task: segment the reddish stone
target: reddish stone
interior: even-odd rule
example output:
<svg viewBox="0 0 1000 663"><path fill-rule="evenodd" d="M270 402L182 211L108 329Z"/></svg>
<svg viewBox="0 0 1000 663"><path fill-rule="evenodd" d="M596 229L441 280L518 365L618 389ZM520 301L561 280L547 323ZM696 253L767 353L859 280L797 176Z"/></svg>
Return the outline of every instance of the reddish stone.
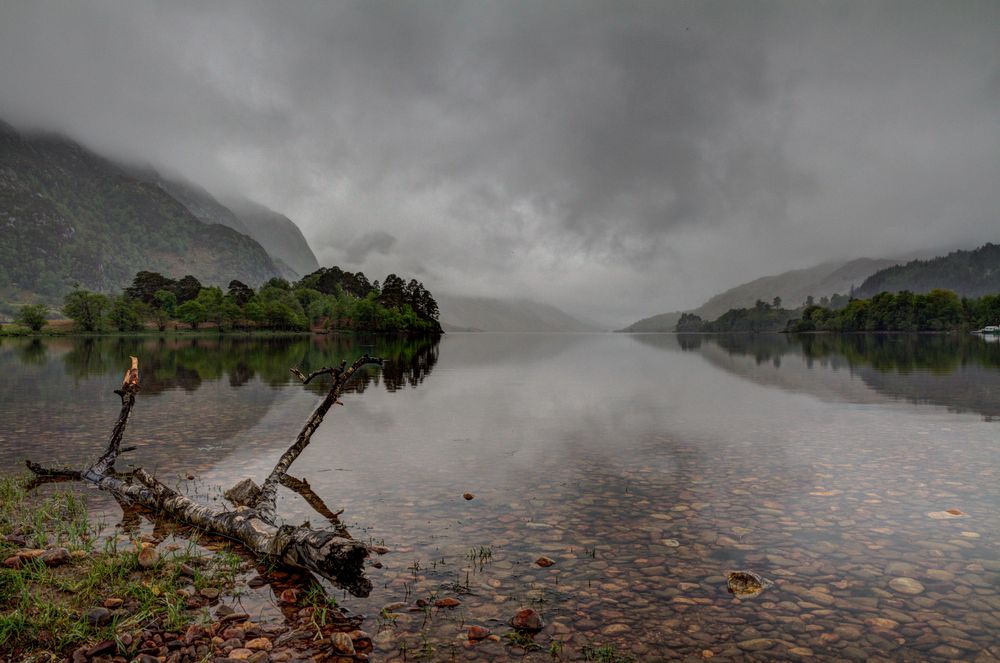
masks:
<svg viewBox="0 0 1000 663"><path fill-rule="evenodd" d="M488 628L476 625L468 626L467 636L470 641L476 641L485 639L491 634Z"/></svg>
<svg viewBox="0 0 1000 663"><path fill-rule="evenodd" d="M439 608L452 608L461 605L461 601L457 599L450 597L442 598L435 601L434 605Z"/></svg>
<svg viewBox="0 0 1000 663"><path fill-rule="evenodd" d="M234 638L242 640L245 638L245 633L243 629L237 628L227 628L221 633L221 637L225 640L233 639Z"/></svg>
<svg viewBox="0 0 1000 663"><path fill-rule="evenodd" d="M517 630L530 631L540 631L544 625L542 619L534 609L525 608L518 611L510 621L510 625Z"/></svg>
<svg viewBox="0 0 1000 663"><path fill-rule="evenodd" d="M189 626L185 634L184 639L185 644L190 645L203 636L205 632L203 628L196 624Z"/></svg>
<svg viewBox="0 0 1000 663"><path fill-rule="evenodd" d="M256 651L270 651L273 646L272 642L267 637L257 637L245 643L245 648Z"/></svg>

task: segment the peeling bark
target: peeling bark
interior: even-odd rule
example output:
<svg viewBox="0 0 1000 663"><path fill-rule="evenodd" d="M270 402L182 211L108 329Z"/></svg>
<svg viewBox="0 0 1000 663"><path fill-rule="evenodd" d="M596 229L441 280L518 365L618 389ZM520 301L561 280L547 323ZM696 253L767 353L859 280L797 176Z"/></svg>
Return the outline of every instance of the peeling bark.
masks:
<svg viewBox="0 0 1000 663"><path fill-rule="evenodd" d="M126 475L116 473L113 466L119 455L132 449L120 447L139 388L138 360L134 356L120 388L115 392L121 397L122 407L104 452L93 464L81 471L66 469L48 469L28 460L28 468L39 477L51 480L84 480L110 492L123 503L142 507L175 520L189 524L208 532L238 541L253 553L284 565L308 570L330 580L358 596L368 596L372 584L364 575L364 562L369 552L366 546L350 537L336 516L311 489L308 483L287 475L288 469L306 447L328 411L336 403L344 387L360 368L368 364L382 364L382 360L365 355L346 368L346 361L336 368L325 368L306 376L296 369L291 370L305 384L320 375L333 375L334 382L327 394L305 424L295 441L282 455L261 488L247 478L227 493L237 505L235 510L220 509L197 503L164 484L140 467ZM276 516L277 484L284 485L299 493L320 513L330 520L335 530L314 530L308 524L296 527L282 523Z"/></svg>

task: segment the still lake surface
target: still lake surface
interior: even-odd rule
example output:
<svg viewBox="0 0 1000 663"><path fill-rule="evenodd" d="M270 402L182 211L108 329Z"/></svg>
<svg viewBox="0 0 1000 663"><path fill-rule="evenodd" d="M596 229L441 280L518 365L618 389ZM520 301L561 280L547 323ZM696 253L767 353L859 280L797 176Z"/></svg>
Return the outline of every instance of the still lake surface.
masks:
<svg viewBox="0 0 1000 663"><path fill-rule="evenodd" d="M436 343L329 336L258 339L4 339L0 347L0 472L15 472L24 459L83 466L101 449L119 408L115 389L131 354L140 357L142 386L125 441L140 448L123 460L151 469L199 499L212 500L243 476L262 480L317 403L325 384L300 385L287 369L313 369L367 352L392 360L382 371L372 367L330 415L290 473L307 480L359 538L383 543L393 551L367 572L376 589L366 598L335 591L339 604L368 617L363 628L374 636L376 660L413 659L422 652L435 660L501 660L524 652L506 639L468 645L464 625L480 623L503 637L507 621L520 606L538 609L547 624L528 659L547 660L552 642L564 643L562 657L573 658L585 647L608 643L639 660L722 658L860 660L996 660L1000 648L1000 344L957 336L697 336L584 334L449 334ZM751 569L774 583L756 598L738 599L726 591L726 571ZM247 591L242 606L263 621L282 619L270 587ZM291 521L323 522L298 495L284 490L278 509ZM120 516L116 503L97 491L61 484L85 492L94 515L112 527ZM459 597L457 609L412 609L417 598ZM546 569L533 564L543 554L556 562Z"/></svg>

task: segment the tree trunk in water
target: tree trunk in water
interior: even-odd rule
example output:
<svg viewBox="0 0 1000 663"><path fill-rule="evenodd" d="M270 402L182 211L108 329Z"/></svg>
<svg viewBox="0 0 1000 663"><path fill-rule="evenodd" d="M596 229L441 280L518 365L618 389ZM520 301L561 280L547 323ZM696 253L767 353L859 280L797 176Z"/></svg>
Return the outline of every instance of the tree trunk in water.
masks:
<svg viewBox="0 0 1000 663"><path fill-rule="evenodd" d="M120 447L139 386L138 360L134 356L120 388L115 392L121 397L122 407L104 453L91 465L82 471L49 469L28 461L28 468L40 477L89 481L124 502L140 506L167 517L239 542L253 553L281 564L311 571L333 582L357 596L368 596L372 583L364 576L364 561L370 552L366 546L351 538L336 516L309 487L308 483L287 475L288 469L306 447L328 411L335 404L348 381L366 364L382 365L382 360L364 355L347 368L345 361L338 368L325 368L306 376L296 369L291 370L304 384L321 375L333 375L334 382L327 394L309 418L293 444L280 457L275 467L259 489L249 478L240 483L244 499L233 499L238 504L234 510L216 508L197 503L167 486L140 467L127 474L118 474L113 467L119 455L133 449ZM299 493L334 526L335 530L315 530L308 525L292 526L280 522L276 515L277 484L285 485Z"/></svg>

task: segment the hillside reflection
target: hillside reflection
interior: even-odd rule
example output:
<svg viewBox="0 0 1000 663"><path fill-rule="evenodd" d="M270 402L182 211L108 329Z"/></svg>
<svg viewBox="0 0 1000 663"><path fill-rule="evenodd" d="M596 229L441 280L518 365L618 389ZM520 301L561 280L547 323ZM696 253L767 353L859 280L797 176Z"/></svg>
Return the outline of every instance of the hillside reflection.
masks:
<svg viewBox="0 0 1000 663"><path fill-rule="evenodd" d="M738 334L716 335L690 334L686 335L637 335L633 337L642 344L666 350L698 353L715 366L755 382L820 397L868 403L889 399L902 399L910 402L940 405L959 412L969 411L979 413L989 420L1000 417L1000 344L974 335L900 334L796 335L774 334ZM858 389L859 382L868 389Z"/></svg>

